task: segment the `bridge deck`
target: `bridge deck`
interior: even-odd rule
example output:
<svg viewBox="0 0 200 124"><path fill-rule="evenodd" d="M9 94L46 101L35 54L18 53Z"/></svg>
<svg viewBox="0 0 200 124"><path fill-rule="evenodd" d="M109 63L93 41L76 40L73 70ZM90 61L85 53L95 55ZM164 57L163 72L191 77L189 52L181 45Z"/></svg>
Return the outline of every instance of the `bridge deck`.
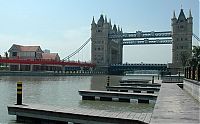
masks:
<svg viewBox="0 0 200 124"><path fill-rule="evenodd" d="M36 123L49 122L47 123L53 122L58 123L69 122L85 124L120 124L124 123L129 124L145 124L150 123L150 121L152 113L143 113L123 112L114 112L103 110L90 109L76 108L64 108L55 106L37 105L32 104L30 105L16 105L8 106L8 113L11 115L17 115L18 121L21 120Z"/></svg>
<svg viewBox="0 0 200 124"><path fill-rule="evenodd" d="M161 88L153 87L137 87L133 86L135 87L131 86L106 86L106 89L109 90L127 90L140 91L159 91L160 89Z"/></svg>
<svg viewBox="0 0 200 124"><path fill-rule="evenodd" d="M199 124L200 120L200 106L198 102L196 101L177 85L173 83L169 84L163 83L160 90L157 101L156 100L156 105L155 105L152 117L151 122L150 124L193 124Z"/></svg>

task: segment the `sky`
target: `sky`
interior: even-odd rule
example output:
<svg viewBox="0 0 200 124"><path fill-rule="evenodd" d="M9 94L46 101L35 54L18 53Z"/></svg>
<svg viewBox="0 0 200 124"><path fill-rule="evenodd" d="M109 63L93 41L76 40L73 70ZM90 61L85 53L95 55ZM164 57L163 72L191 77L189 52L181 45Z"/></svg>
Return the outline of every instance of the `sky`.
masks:
<svg viewBox="0 0 200 124"><path fill-rule="evenodd" d="M26 45L39 45L43 49L48 49L59 54L61 58L64 58L81 46L91 35L91 24L93 16L97 22L101 14L106 15L108 19L111 19L112 23L120 26L123 30L123 32L150 31L171 31L171 19L175 10L177 17L182 7L187 18L191 8L193 19L193 31L199 38L199 32L200 28L199 23L200 12L199 6L200 0L0 0L0 55L4 56L4 52L8 50L13 44ZM170 63L172 59L171 45L144 45L140 46L123 46L123 63L127 62L130 63ZM91 50L90 49L91 45L89 42L83 50L70 60L90 61ZM193 39L193 44L198 45L197 40Z"/></svg>

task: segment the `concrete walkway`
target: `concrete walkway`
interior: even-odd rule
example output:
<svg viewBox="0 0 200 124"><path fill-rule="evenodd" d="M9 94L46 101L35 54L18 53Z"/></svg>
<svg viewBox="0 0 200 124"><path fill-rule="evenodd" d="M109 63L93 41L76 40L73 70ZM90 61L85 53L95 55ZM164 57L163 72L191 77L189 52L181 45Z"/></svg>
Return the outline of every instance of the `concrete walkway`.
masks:
<svg viewBox="0 0 200 124"><path fill-rule="evenodd" d="M163 83L161 87L160 92L158 96L151 120L150 124L200 124L200 103L196 101L187 93L180 88L179 89L178 85L170 83L170 84Z"/></svg>

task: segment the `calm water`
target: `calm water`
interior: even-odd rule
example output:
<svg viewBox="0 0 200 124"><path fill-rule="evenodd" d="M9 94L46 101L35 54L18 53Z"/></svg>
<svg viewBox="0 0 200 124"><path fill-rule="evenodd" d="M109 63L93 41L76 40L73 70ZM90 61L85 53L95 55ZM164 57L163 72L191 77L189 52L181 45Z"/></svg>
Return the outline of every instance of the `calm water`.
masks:
<svg viewBox="0 0 200 124"><path fill-rule="evenodd" d="M16 98L16 81L23 81L23 103L29 103L49 105L54 105L66 107L74 107L98 109L102 110L113 111L122 111L145 112L153 112L154 103L148 104L139 104L135 102L129 103L114 102L94 101L81 101L81 97L78 93L78 90L84 89L101 90L105 90L106 81L108 76L71 76L49 77L38 77L24 76L26 77L20 76L0 76L0 123L15 123L15 116L8 115L7 109L7 105L15 104ZM110 76L110 85L118 85L120 79L125 79L136 78L151 79L151 76Z"/></svg>

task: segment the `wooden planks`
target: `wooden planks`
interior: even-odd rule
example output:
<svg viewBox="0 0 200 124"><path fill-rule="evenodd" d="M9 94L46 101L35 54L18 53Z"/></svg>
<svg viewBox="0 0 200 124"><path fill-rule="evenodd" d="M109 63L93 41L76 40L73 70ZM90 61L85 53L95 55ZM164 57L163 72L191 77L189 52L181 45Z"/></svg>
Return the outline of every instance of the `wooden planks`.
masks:
<svg viewBox="0 0 200 124"><path fill-rule="evenodd" d="M183 90L180 87L173 83L167 84L169 83L163 83L160 90L158 98L155 105L151 121L151 124L166 124L170 123L177 124L199 124L200 120L200 107L198 102L196 101Z"/></svg>
<svg viewBox="0 0 200 124"><path fill-rule="evenodd" d="M118 111L116 112L104 110L89 109L79 108L65 108L53 106L49 106L30 104L32 105L25 105L27 106L21 105L16 105L8 106L8 113L12 115L17 115L17 116L25 118L30 119L29 122L32 121L37 120L48 120L48 122L54 121L55 122L69 122L87 124L94 124L92 123L103 124L125 123L128 124L145 124L150 122L149 115L151 115L151 113L144 113L124 112Z"/></svg>

